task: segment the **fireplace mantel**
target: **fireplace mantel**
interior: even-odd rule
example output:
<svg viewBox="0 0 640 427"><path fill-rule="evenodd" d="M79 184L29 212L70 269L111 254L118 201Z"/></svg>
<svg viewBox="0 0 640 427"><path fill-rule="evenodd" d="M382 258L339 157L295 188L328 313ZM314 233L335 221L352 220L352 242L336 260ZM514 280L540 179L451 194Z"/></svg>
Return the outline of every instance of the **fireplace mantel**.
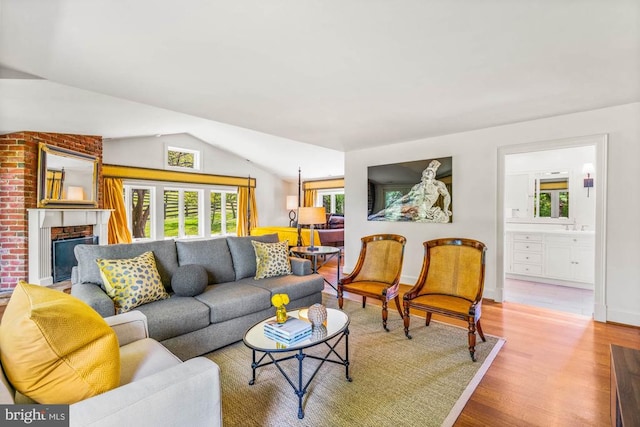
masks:
<svg viewBox="0 0 640 427"><path fill-rule="evenodd" d="M108 221L111 213L111 209L28 209L29 233L29 260L28 264L29 278L29 283L45 285L53 284L51 260L51 228L89 225L93 226L93 234L99 237L99 244L104 245L108 244Z"/></svg>

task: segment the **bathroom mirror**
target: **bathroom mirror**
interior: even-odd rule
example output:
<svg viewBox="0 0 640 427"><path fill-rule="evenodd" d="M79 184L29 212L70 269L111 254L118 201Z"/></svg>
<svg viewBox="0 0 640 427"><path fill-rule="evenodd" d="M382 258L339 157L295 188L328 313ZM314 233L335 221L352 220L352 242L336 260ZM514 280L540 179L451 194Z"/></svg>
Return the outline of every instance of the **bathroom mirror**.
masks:
<svg viewBox="0 0 640 427"><path fill-rule="evenodd" d="M507 222L542 223L566 223L570 221L573 214L570 208L570 172L566 171L555 172L523 173L507 174L505 181L505 218Z"/></svg>
<svg viewBox="0 0 640 427"><path fill-rule="evenodd" d="M38 208L52 207L63 208L76 208L97 207L97 183L98 161L96 157L41 143L39 147L38 170Z"/></svg>

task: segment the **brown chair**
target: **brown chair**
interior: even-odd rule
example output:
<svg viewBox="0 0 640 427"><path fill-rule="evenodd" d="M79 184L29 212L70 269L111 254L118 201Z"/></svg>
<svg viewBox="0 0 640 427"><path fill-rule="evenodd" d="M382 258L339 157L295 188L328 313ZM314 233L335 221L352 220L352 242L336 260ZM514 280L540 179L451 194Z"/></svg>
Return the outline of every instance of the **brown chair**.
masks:
<svg viewBox="0 0 640 427"><path fill-rule="evenodd" d="M411 308L426 311L426 327L430 322L432 313L453 317L467 321L469 350L472 360L475 361L476 328L483 342L486 341L480 324L481 308L484 283L485 259L486 248L484 244L475 240L458 238L447 238L428 241L423 243L425 250L421 273L415 285L404 296L404 328L407 338L412 339L409 333L410 319L409 313Z"/></svg>
<svg viewBox="0 0 640 427"><path fill-rule="evenodd" d="M375 298L382 301L382 317L384 330L388 331L387 324L388 313L387 306L389 300L394 299L400 316L403 317L399 296L399 283L402 267L404 248L406 241L405 237L393 234L381 234L362 237L361 251L353 272L340 280L337 290L339 307L343 308L343 292L348 292L362 296L362 306L365 307L367 297Z"/></svg>

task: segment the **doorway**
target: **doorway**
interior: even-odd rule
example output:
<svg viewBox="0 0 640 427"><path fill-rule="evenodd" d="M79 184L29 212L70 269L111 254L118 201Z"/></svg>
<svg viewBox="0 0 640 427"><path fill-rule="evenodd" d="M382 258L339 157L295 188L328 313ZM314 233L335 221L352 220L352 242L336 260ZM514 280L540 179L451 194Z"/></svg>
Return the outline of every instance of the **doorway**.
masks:
<svg viewBox="0 0 640 427"><path fill-rule="evenodd" d="M551 309L565 298L568 304L565 310L582 314L592 312L595 320L606 321L604 278L605 236L604 218L606 195L606 135L590 136L501 147L498 151L498 242L496 301L507 300L546 306ZM513 239L513 230L520 230L532 234L526 238L542 239L537 232L544 230L541 236L553 235L556 231L564 236L573 232L580 239L591 234L593 241L592 249L594 263L592 277L588 279L578 278L575 282L593 282L591 292L585 292L586 286L561 280L554 280L555 274L545 277L545 255L549 264L555 260L550 251L547 255L542 244L541 248L533 247L534 251L539 249L540 254L516 254L524 264L514 264ZM560 197L566 205L554 210L556 217L544 218L545 213L553 210L543 208L544 195L539 184L550 179L538 179L535 194L530 191L518 201L506 201L507 193L514 191L507 183L507 177L518 170L531 176L544 177L546 173L559 176L563 173L570 177L573 196L566 194ZM594 187L584 187L582 164L592 163L584 159L585 152L593 155L593 167L589 176ZM566 155L573 156L583 152L579 167L566 159ZM545 168L535 161L527 163L527 159L545 160ZM575 285L575 291L557 286L566 284ZM573 211L567 215L567 203L573 203ZM585 298L591 309L584 308ZM586 229L589 233L579 233ZM520 232L519 238L525 238ZM553 267L547 264L549 271ZM520 177L520 181L525 182L524 178ZM587 190L589 199L585 198Z"/></svg>

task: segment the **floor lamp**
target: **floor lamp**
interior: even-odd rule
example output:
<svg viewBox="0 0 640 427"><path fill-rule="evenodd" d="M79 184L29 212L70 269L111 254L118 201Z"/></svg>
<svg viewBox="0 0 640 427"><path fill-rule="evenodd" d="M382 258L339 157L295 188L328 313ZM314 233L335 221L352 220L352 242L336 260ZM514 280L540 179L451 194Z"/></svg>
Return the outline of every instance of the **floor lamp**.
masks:
<svg viewBox="0 0 640 427"><path fill-rule="evenodd" d="M326 213L324 207L300 207L298 211L298 225L310 225L310 246L306 249L309 251L315 251L319 249L314 246L314 225L318 224L322 224L326 223Z"/></svg>

